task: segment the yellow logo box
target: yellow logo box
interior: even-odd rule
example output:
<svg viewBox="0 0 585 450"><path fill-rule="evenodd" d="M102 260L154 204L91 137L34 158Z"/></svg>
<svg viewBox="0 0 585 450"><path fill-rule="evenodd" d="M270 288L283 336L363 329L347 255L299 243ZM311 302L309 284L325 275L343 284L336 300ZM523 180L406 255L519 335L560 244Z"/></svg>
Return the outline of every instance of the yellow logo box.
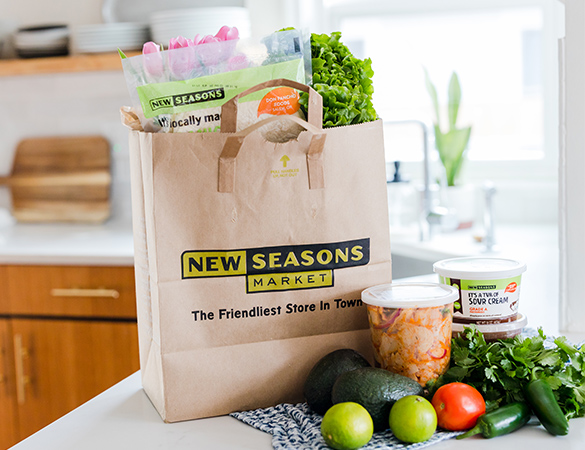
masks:
<svg viewBox="0 0 585 450"><path fill-rule="evenodd" d="M254 275L277 273L306 272L327 270L364 265L368 264L370 256L370 238L360 239L340 242L299 245L278 246L236 250L198 250L186 251L181 255L182 275L183 279L191 278Z"/></svg>
<svg viewBox="0 0 585 450"><path fill-rule="evenodd" d="M355 240L331 243L279 246L237 250L224 250L186 251L181 255L182 279L236 276L247 276L247 293L298 289L307 289L334 286L334 269L359 266L368 264L370 256L370 238L364 238Z"/></svg>

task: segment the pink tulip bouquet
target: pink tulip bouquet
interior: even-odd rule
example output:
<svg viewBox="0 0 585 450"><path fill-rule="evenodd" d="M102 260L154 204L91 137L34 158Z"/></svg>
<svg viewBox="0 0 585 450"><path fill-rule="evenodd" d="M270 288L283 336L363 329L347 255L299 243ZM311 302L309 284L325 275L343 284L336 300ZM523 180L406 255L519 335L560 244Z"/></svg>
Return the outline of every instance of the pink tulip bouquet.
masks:
<svg viewBox="0 0 585 450"><path fill-rule="evenodd" d="M236 45L239 38L239 33L236 27L222 26L216 35L202 36L198 34L192 39L181 36L170 39L168 50L168 75L169 81L186 79L205 74L213 74L217 65L221 63L227 63L227 70L234 70L247 67L247 61L244 56L235 54ZM162 46L151 41L143 45L144 72L158 82L165 73L165 63L162 52Z"/></svg>

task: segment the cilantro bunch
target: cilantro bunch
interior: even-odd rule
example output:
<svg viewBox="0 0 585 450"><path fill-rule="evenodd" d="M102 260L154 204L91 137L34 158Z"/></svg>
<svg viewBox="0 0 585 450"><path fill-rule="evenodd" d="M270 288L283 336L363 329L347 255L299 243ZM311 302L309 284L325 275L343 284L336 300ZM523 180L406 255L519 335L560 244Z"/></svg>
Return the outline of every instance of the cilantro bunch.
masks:
<svg viewBox="0 0 585 450"><path fill-rule="evenodd" d="M312 75L312 86L323 98L323 127L330 127L355 124L376 120L377 115L372 102L373 89L371 59L361 60L353 56L347 47L340 42L341 32L334 32L330 35L324 34L311 34ZM303 112L307 113L308 94L303 93L300 102Z"/></svg>
<svg viewBox="0 0 585 450"><path fill-rule="evenodd" d="M535 337L516 337L487 343L481 332L472 327L466 327L459 337L452 340L451 364L447 372L434 383L428 387L432 395L439 386L452 382L462 382L472 385L481 392L489 407L506 404L515 401L524 401L523 387L534 378L544 378L553 389L557 400L564 414L568 418L585 416L585 346L577 347L569 343L565 337L554 338L554 346L545 346L546 337L540 328Z"/></svg>

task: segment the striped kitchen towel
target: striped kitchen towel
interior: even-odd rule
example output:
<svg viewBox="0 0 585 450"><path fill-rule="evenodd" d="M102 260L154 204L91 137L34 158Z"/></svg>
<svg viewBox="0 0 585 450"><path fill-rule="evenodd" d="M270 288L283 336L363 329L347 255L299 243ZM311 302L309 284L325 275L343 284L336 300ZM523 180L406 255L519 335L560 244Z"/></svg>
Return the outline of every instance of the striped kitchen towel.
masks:
<svg viewBox="0 0 585 450"><path fill-rule="evenodd" d="M231 416L247 424L272 435L272 445L275 450L325 450L329 449L321 435L320 429L322 417L311 411L306 402L297 404L280 404L274 407L232 413ZM376 432L370 441L363 449L392 450L400 449L411 450L424 448L438 442L455 437L462 432L449 432L437 430L433 436L425 442L413 444L406 444L396 439L390 431L381 432Z"/></svg>

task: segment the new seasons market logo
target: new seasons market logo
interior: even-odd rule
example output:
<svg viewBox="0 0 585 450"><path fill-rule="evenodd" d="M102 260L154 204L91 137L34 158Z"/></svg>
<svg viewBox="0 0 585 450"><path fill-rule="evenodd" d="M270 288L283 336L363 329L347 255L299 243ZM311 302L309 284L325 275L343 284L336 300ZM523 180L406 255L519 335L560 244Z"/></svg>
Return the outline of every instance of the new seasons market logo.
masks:
<svg viewBox="0 0 585 450"><path fill-rule="evenodd" d="M370 256L370 238L333 243L283 246L235 250L184 251L181 257L182 271L182 279L217 277L245 276L247 293L330 287L334 285L334 269L359 266L368 264Z"/></svg>
<svg viewBox="0 0 585 450"><path fill-rule="evenodd" d="M162 108L175 107L199 103L216 100L220 100L225 98L225 92L224 88L214 88L212 89L204 90L188 93L157 98L149 100L150 107L153 111Z"/></svg>

